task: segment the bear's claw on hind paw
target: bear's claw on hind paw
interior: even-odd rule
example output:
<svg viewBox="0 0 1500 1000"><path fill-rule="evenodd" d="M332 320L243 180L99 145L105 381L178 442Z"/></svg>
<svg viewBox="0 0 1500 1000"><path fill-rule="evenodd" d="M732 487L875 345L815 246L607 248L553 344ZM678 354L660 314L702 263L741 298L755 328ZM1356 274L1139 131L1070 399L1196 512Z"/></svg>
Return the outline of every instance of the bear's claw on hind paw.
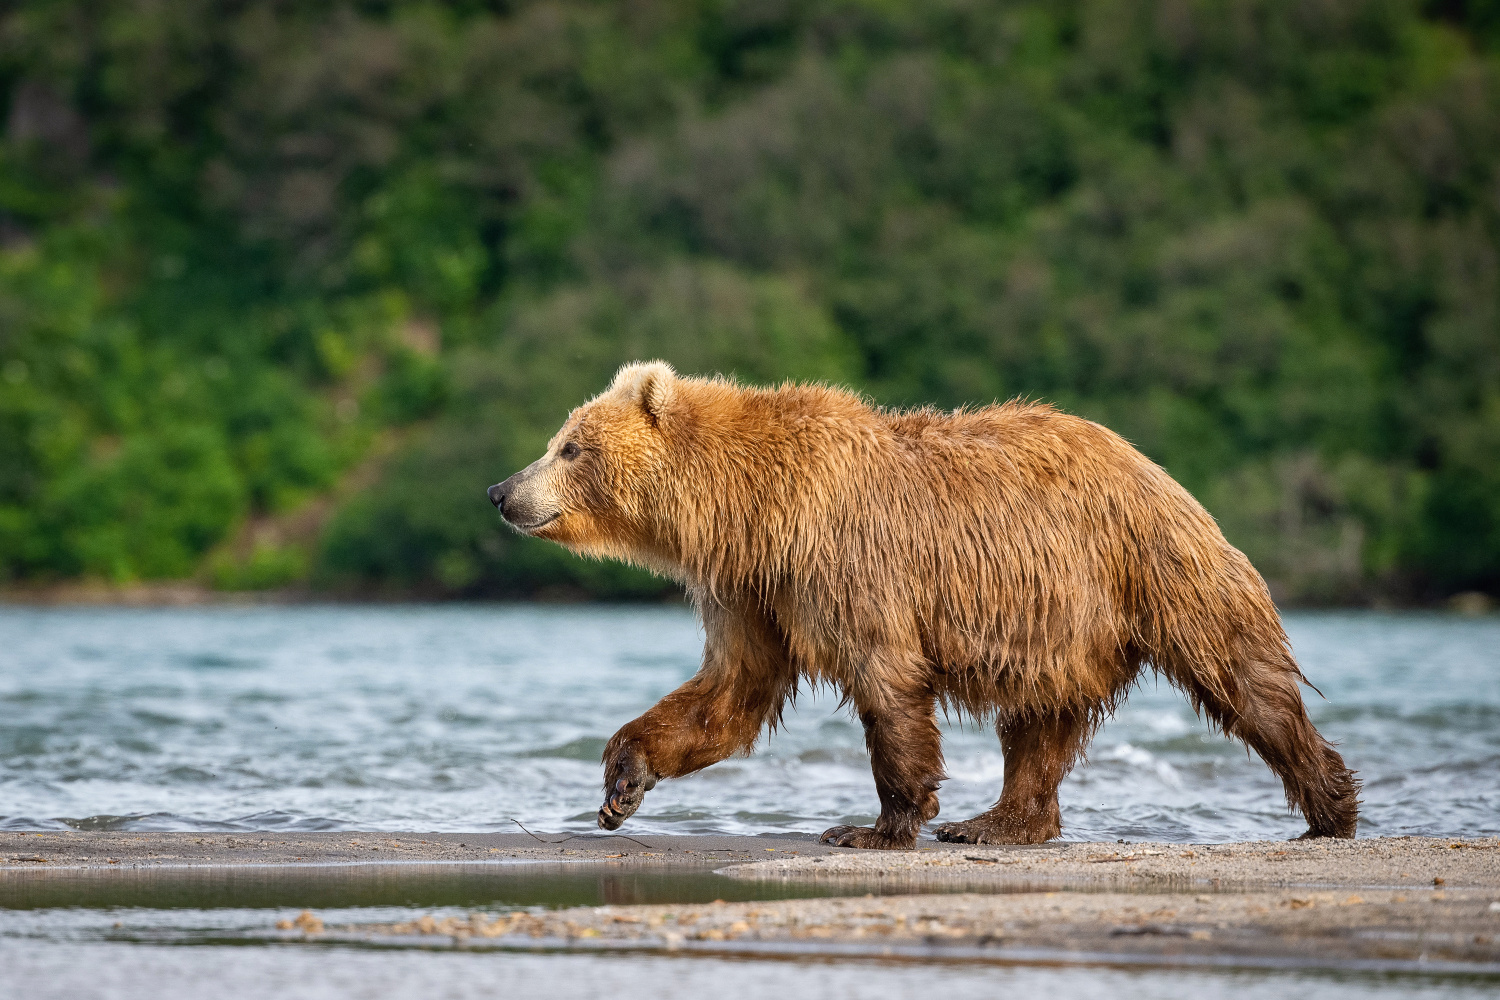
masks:
<svg viewBox="0 0 1500 1000"><path fill-rule="evenodd" d="M944 824L936 828L932 833L939 842L979 844L986 842L982 831L970 822L955 822Z"/></svg>
<svg viewBox="0 0 1500 1000"><path fill-rule="evenodd" d="M833 846L866 849L908 850L915 846L915 836L903 839L882 833L873 828L865 827L836 826L824 831L819 842Z"/></svg>

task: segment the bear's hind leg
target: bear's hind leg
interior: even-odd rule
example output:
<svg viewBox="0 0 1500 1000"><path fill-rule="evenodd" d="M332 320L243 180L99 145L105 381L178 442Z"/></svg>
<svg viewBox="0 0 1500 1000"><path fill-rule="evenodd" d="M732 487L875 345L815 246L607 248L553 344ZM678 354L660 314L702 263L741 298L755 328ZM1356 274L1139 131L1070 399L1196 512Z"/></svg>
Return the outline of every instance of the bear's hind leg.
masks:
<svg viewBox="0 0 1500 1000"><path fill-rule="evenodd" d="M1299 839L1328 837L1353 838L1356 830L1360 784L1337 750L1312 725L1299 689L1303 677L1292 658L1267 643L1259 650L1247 650L1216 690L1190 674L1178 681L1224 731L1248 744L1283 782L1288 803L1300 810L1310 827Z"/></svg>
<svg viewBox="0 0 1500 1000"><path fill-rule="evenodd" d="M1004 783L1000 800L988 811L967 821L943 824L934 832L939 841L984 844L1038 844L1061 835L1058 787L1079 758L1093 730L1090 712L1063 708L1054 714L1017 716L1000 721L998 728L1004 759Z"/></svg>
<svg viewBox="0 0 1500 1000"><path fill-rule="evenodd" d="M938 813L937 791L944 776L940 734L935 721L935 698L928 693L920 695L896 695L882 708L861 709L860 717L864 726L881 812L874 827L836 826L822 833L821 842L837 846L871 849L911 850L921 825Z"/></svg>

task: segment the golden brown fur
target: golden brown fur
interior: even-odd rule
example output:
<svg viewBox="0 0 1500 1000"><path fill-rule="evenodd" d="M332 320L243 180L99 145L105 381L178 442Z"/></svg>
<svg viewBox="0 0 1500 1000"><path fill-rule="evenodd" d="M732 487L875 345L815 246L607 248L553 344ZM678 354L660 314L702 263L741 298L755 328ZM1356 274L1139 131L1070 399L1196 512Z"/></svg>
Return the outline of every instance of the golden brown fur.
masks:
<svg viewBox="0 0 1500 1000"><path fill-rule="evenodd" d="M1095 730L1148 665L1167 677L1220 727L1249 743L1276 772L1315 836L1353 836L1358 783L1307 718L1298 687L1302 677L1261 577L1185 490L1115 433L1046 406L1016 402L957 412L881 410L846 392L814 384L749 389L721 379L682 378L657 362L624 367L609 390L575 410L539 461L490 491L512 524L586 554L628 560L682 580L704 619L708 639L700 673L610 740L601 826L617 828L658 779L690 773L751 746L803 680L832 683L846 695L864 723L882 809L875 828L833 828L824 839L853 847L905 847L936 813L943 758L934 714L938 704L996 720L1006 761L1004 790L995 808L976 818L938 828L939 838L980 842L1038 842L1061 832L1056 790Z"/></svg>

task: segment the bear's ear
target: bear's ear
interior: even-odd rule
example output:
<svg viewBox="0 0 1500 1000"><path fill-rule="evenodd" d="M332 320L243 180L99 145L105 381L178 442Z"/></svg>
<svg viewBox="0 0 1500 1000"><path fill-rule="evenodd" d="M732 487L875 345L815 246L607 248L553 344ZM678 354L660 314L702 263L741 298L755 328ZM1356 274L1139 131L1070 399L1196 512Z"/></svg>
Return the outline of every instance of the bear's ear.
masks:
<svg viewBox="0 0 1500 1000"><path fill-rule="evenodd" d="M671 402L676 376L670 365L661 361L631 364L621 368L612 385L612 390L623 389L631 399L636 400L652 424L657 424Z"/></svg>

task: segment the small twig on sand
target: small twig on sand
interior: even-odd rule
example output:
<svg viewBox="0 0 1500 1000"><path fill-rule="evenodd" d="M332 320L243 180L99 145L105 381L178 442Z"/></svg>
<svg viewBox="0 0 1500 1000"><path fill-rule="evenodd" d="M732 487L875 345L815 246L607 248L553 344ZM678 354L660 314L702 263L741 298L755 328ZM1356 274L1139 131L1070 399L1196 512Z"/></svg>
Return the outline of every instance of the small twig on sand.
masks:
<svg viewBox="0 0 1500 1000"><path fill-rule="evenodd" d="M510 816L510 821L514 823L529 836L538 841L545 844L553 843L544 839L533 833L528 829L516 818Z"/></svg>
<svg viewBox="0 0 1500 1000"><path fill-rule="evenodd" d="M544 844L553 845L582 837L593 839L606 839L610 837L615 837L628 840L650 850L658 850L659 848L654 847L627 835L615 833L608 834L605 838L596 838L592 835L580 834L569 835L554 841L549 841L533 833L512 816L510 820L523 830L527 835ZM664 849L670 852L671 847Z"/></svg>

